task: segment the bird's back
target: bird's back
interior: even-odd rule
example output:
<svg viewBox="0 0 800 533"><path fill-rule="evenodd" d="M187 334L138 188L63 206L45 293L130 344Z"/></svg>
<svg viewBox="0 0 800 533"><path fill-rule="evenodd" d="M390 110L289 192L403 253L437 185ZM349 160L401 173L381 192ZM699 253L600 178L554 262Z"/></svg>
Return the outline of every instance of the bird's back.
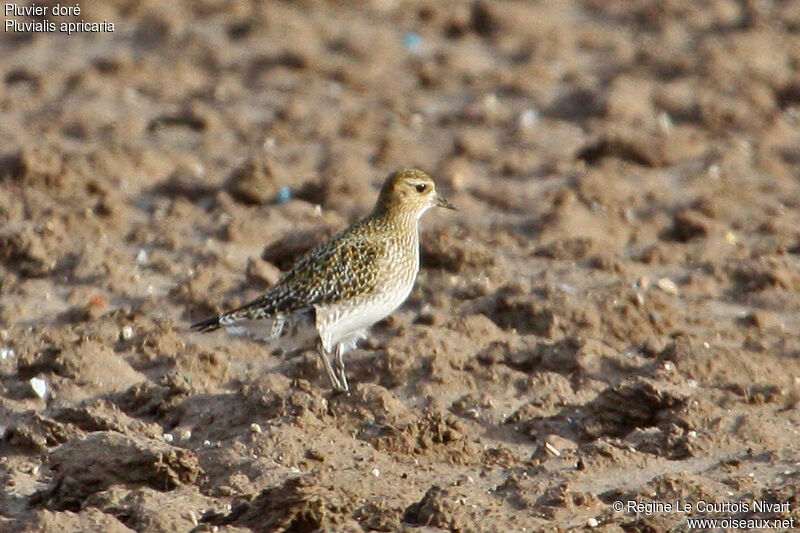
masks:
<svg viewBox="0 0 800 533"><path fill-rule="evenodd" d="M274 286L258 298L238 308L193 325L194 330L206 331L248 320L263 320L278 317L287 317L296 313L305 313L317 306L325 306L359 298L378 290L382 284L390 283L391 272L403 262L398 260L397 247L414 245L410 242L404 243L392 236L391 228L385 228L371 218L367 217L302 255Z"/></svg>

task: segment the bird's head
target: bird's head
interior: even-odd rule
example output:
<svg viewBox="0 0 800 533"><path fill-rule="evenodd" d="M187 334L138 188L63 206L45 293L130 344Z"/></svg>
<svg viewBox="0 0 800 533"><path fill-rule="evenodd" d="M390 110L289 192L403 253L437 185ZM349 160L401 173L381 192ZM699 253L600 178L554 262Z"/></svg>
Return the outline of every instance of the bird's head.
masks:
<svg viewBox="0 0 800 533"><path fill-rule="evenodd" d="M375 209L387 209L417 219L431 207L440 207L455 210L454 206L443 197L437 194L435 183L429 175L419 169L402 169L391 174L385 181L381 189Z"/></svg>

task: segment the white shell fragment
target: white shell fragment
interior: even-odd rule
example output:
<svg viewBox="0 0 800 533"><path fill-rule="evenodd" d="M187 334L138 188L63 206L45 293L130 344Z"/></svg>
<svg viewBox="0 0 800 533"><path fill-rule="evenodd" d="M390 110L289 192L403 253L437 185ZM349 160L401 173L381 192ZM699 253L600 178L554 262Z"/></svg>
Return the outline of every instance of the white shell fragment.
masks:
<svg viewBox="0 0 800 533"><path fill-rule="evenodd" d="M560 450L548 442L545 442L544 445L545 450L550 454L556 457L558 457L561 455Z"/></svg>

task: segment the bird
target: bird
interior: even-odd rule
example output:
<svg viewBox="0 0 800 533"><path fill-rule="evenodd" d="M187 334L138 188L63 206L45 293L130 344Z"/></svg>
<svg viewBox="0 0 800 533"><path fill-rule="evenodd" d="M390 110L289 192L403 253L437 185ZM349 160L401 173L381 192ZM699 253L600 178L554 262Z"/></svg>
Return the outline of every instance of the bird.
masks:
<svg viewBox="0 0 800 533"><path fill-rule="evenodd" d="M344 355L355 347L358 341L367 337L369 328L399 308L411 293L419 270L420 258L419 220L430 208L437 207L456 210L455 206L437 192L433 179L424 171L417 169L401 169L390 174L383 183L373 210L366 216L299 257L292 267L264 294L244 305L191 325L194 331L206 332L225 327L248 333L271 344L273 348L286 352L295 352L315 348L334 391L342 393L349 390L345 370Z"/></svg>

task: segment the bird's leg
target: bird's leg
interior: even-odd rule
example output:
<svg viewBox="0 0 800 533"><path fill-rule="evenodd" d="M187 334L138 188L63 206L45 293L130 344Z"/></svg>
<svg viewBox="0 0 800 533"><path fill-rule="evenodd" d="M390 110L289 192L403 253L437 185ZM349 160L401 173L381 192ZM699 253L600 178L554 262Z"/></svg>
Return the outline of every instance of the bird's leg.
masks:
<svg viewBox="0 0 800 533"><path fill-rule="evenodd" d="M343 391L349 391L345 370L344 358L343 360L344 352L344 345L340 343L337 345L335 359L336 370L338 373L338 377L339 381L343 387Z"/></svg>
<svg viewBox="0 0 800 533"><path fill-rule="evenodd" d="M321 340L317 344L317 349L320 359L321 359L333 388L337 391L343 392L348 390L346 383L342 386L332 366L327 352Z"/></svg>

